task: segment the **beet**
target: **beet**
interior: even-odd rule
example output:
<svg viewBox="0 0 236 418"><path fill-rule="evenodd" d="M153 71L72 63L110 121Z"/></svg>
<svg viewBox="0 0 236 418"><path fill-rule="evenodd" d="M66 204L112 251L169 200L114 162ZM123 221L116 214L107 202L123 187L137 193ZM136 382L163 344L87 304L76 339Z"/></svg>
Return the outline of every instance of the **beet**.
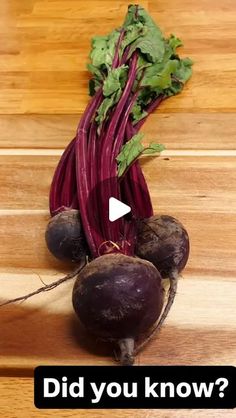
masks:
<svg viewBox="0 0 236 418"><path fill-rule="evenodd" d="M140 351L161 327L168 314L175 299L178 284L179 274L182 271L186 264L189 256L189 239L187 231L177 219L167 215L160 215L158 216L153 216L147 219L139 220L137 223L137 238L135 251L138 256L153 263L158 270L163 278L169 278L170 283L167 302L160 318L142 344L136 349L136 353Z"/></svg>
<svg viewBox="0 0 236 418"><path fill-rule="evenodd" d="M177 219L167 215L162 215L158 216L153 216L147 219L137 222L137 240L135 253L140 257L153 263L159 271L162 277L163 278L167 278L175 271L180 274L187 262L189 254L189 239L187 231Z"/></svg>
<svg viewBox="0 0 236 418"><path fill-rule="evenodd" d="M78 210L71 209L73 210L67 210L59 213L50 219L47 228L45 235L46 242L49 250L55 257L61 260L66 260L74 262L79 262L86 258L87 253L88 255L88 250L82 227Z"/></svg>
<svg viewBox="0 0 236 418"><path fill-rule="evenodd" d="M82 323L89 331L97 336L108 340L117 342L122 352L122 362L130 364L133 360L133 355L132 351L134 343L141 335L146 333L154 324L160 315L163 305L163 290L161 284L161 276L155 267L150 262L120 254L111 254L109 255L104 255L94 260L84 268L76 281L74 286L72 300L75 311Z"/></svg>

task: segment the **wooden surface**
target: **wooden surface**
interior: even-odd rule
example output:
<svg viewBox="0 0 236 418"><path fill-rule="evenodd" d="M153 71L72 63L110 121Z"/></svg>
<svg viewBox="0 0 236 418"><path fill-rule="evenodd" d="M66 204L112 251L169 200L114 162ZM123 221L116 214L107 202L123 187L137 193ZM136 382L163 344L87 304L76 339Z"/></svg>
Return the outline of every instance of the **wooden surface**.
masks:
<svg viewBox="0 0 236 418"><path fill-rule="evenodd" d="M155 211L176 216L187 226L191 240L191 255L180 285L175 304L160 334L137 358L137 364L236 364L236 311L235 304L236 284L235 280L236 264L236 116L236 5L235 0L220 2L209 0L160 0L139 2L145 6L167 34L173 32L184 40L183 55L189 55L195 61L193 77L182 94L163 103L158 111L150 117L143 129L147 138L163 142L168 148L160 159L143 159L142 164L152 195ZM71 267L63 265L48 254L44 241L44 231L48 218L48 192L53 171L63 149L74 134L78 122L88 100L86 63L92 35L106 33L121 23L130 0L2 0L0 4L0 208L0 271L1 301L34 290L42 285L41 280L49 283L67 272ZM70 411L37 411L33 406L33 368L40 364L114 364L109 346L93 343L80 327L72 312L71 299L72 281L55 290L39 296L23 304L0 308L0 408L3 418L49 416L68 417L76 415ZM233 411L210 411L112 411L113 417L212 417L233 416ZM111 411L81 411L75 416L111 416Z"/></svg>

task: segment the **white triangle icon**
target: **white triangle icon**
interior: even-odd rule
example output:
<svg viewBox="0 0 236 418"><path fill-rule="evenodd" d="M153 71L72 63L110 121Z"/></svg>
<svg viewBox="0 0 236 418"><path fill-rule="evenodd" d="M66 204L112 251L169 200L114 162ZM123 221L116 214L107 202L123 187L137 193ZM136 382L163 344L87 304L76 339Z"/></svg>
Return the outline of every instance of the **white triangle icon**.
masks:
<svg viewBox="0 0 236 418"><path fill-rule="evenodd" d="M112 222L113 222L122 217L128 213L131 212L131 208L127 205L123 203L117 199L113 197L112 196L109 200L109 221Z"/></svg>

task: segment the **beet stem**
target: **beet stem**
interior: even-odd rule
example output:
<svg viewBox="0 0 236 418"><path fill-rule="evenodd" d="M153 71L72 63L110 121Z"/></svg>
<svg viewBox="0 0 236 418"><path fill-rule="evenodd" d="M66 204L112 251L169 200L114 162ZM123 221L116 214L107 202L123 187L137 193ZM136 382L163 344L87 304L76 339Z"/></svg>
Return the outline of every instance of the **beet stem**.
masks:
<svg viewBox="0 0 236 418"><path fill-rule="evenodd" d="M89 195L91 191L90 184L90 165L92 162L88 160L88 135L91 121L95 115L97 107L101 104L102 98L102 91L100 88L92 100L87 107L81 120L77 130L75 147L76 157L76 165L77 187L77 191L80 210L81 217L84 230L89 247L93 257L97 257L96 237L92 230L91 225L91 214L88 209Z"/></svg>
<svg viewBox="0 0 236 418"><path fill-rule="evenodd" d="M116 46L115 53L113 61L112 66L113 69L118 67L119 65L119 51L122 41L124 37L125 31L123 28L120 33L120 35Z"/></svg>
<svg viewBox="0 0 236 418"><path fill-rule="evenodd" d="M113 144L115 139L115 133L120 120L120 118L123 113L130 95L135 81L137 69L137 61L138 57L135 52L131 60L129 71L128 80L118 104L111 119L105 135L102 141L101 157L100 162L100 172L101 192L100 201L101 199L100 212L101 219L103 215L103 208L106 207L106 203L111 196L115 197L119 199L119 186L118 181L115 177L111 179L111 172L110 161L115 161L116 156L114 152ZM119 241L120 235L120 225L122 221L115 223L111 226L108 219L104 218L103 225L103 232L106 239L116 242Z"/></svg>
<svg viewBox="0 0 236 418"><path fill-rule="evenodd" d="M178 282L179 276L178 271L174 270L169 276L170 284L168 298L166 305L158 321L154 327L152 329L150 333L141 344L137 347L136 348L134 352L135 355L139 353L159 330L160 330L164 322L168 315L172 305L173 305L177 291Z"/></svg>
<svg viewBox="0 0 236 418"><path fill-rule="evenodd" d="M146 110L147 114L144 118L139 121L134 125L134 130L136 134L141 128L145 122L148 116L152 113L158 108L161 103L165 98L163 95L160 95L155 99L147 106Z"/></svg>
<svg viewBox="0 0 236 418"><path fill-rule="evenodd" d="M62 203L61 196L61 189L65 180L65 171L68 164L68 162L70 155L74 152L74 148L76 139L75 137L68 145L64 151L62 155L55 171L51 185L50 191L49 204L50 208L50 212L52 216L56 214L58 209L62 206L66 206ZM67 185L67 180L66 183Z"/></svg>
<svg viewBox="0 0 236 418"><path fill-rule="evenodd" d="M126 191L126 193L131 186L131 194L133 194L133 206L135 209L136 217L141 218L148 218L153 215L153 209L150 195L146 181L141 168L138 159L130 168L126 175L122 180L124 186ZM138 132L138 130L136 131L132 124L133 123L129 120L126 127L126 141L130 140L134 134ZM143 201L145 195L145 205Z"/></svg>
<svg viewBox="0 0 236 418"><path fill-rule="evenodd" d="M120 355L120 360L121 364L125 366L129 366L133 365L134 361L134 339L132 338L125 338L118 341L118 342L121 354Z"/></svg>

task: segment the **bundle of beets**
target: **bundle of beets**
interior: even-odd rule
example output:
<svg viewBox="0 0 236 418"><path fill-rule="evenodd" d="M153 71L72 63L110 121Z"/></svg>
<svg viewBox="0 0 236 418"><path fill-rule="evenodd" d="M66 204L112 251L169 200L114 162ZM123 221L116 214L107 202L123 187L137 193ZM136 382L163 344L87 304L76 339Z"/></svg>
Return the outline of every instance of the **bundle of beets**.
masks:
<svg viewBox="0 0 236 418"><path fill-rule="evenodd" d="M86 259L86 265L78 275L73 291L73 305L76 313L87 329L99 338L112 341L119 347L121 364L132 364L135 355L159 328L167 315L175 296L178 276L187 262L189 251L189 241L187 232L177 220L167 215L154 216L150 195L138 159L142 154L156 154L164 149L163 145L152 143L146 147L142 143L143 135L139 131L149 114L155 110L163 100L180 92L191 75L192 61L188 58L180 59L176 51L182 42L173 35L166 39L146 11L138 5L130 5L123 26L106 36L98 36L92 39L91 63L87 66L92 75L89 85L91 100L80 121L75 137L67 147L55 171L50 194L50 210L52 217L46 232L46 241L51 252L58 258L82 262ZM109 200L111 196L131 206L131 213L113 222L109 221ZM170 278L169 297L163 313L162 278Z"/></svg>
<svg viewBox="0 0 236 418"><path fill-rule="evenodd" d="M89 85L91 100L81 118L75 137L66 148L55 171L50 193L50 210L52 217L46 230L46 241L49 249L57 258L71 260L81 266L69 277L77 276L74 286L72 300L76 314L87 329L97 337L114 343L119 351L119 358L122 364L132 364L136 354L161 326L173 302L176 291L178 276L187 262L189 251L188 234L180 222L170 216L164 215L154 216L149 192L138 159L142 154L157 154L164 149L163 145L152 143L146 147L142 143L143 135L139 131L149 114L155 110L163 100L180 92L191 75L192 61L188 58L180 59L176 51L182 42L173 35L166 38L145 10L137 5L130 5L123 25L106 36L98 36L92 39L91 63L87 66L92 75ZM113 222L109 220L109 200L111 196L131 206L131 213ZM164 310L164 294L162 282L164 278L170 279L169 294Z"/></svg>

